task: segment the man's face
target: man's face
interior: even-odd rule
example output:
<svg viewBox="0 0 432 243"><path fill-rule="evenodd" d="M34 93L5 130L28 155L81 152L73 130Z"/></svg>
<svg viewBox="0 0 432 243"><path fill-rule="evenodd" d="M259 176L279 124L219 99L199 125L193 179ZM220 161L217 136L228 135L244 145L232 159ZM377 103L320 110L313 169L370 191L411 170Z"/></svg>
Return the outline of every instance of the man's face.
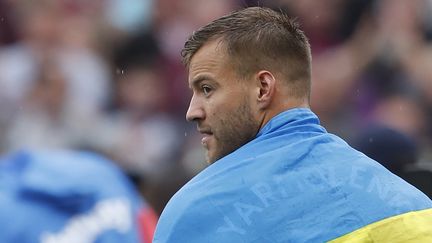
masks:
<svg viewBox="0 0 432 243"><path fill-rule="evenodd" d="M211 41L203 46L192 58L189 69L189 85L193 92L193 95L186 116L187 120L197 122L198 131L203 135L202 144L207 151L206 157L208 163L212 163L237 149L254 138L258 131L260 125L254 114L253 94L254 94L253 82L248 83L249 80L239 80L232 67L229 63L222 45L217 41Z"/></svg>

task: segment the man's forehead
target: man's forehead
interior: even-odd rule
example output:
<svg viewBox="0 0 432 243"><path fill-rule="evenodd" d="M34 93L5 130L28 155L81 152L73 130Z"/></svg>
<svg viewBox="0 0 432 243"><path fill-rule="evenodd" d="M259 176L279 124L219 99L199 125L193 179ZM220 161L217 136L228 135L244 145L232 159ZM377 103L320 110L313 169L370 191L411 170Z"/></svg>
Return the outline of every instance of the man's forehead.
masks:
<svg viewBox="0 0 432 243"><path fill-rule="evenodd" d="M225 65L227 61L227 56L225 50L219 41L212 41L205 44L196 52L194 56L192 56L190 64L188 68L189 78L201 72L206 71L218 69Z"/></svg>
<svg viewBox="0 0 432 243"><path fill-rule="evenodd" d="M215 57L220 58L224 57L226 52L225 53L226 48L224 48L224 44L220 38L219 39L211 40L203 44L192 57L191 60L189 69L191 69L193 65L199 64L200 62L205 60L211 58Z"/></svg>

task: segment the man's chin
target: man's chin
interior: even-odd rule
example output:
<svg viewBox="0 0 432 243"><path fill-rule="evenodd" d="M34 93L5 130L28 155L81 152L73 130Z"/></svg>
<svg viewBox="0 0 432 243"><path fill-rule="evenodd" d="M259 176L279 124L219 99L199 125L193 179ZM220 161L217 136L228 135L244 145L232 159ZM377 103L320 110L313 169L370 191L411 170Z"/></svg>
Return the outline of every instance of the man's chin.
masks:
<svg viewBox="0 0 432 243"><path fill-rule="evenodd" d="M206 159L207 164L212 164L217 160L215 159L214 158L209 156L207 152Z"/></svg>
<svg viewBox="0 0 432 243"><path fill-rule="evenodd" d="M206 161L208 164L212 164L220 158L213 153L212 152L212 151L207 150L206 155Z"/></svg>

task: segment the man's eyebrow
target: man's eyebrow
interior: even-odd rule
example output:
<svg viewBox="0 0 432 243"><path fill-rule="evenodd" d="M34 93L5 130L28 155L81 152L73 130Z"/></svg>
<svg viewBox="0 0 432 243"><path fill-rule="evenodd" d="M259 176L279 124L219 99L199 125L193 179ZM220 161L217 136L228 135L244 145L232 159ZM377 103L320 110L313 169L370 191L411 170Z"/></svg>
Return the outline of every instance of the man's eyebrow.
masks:
<svg viewBox="0 0 432 243"><path fill-rule="evenodd" d="M206 75L198 75L198 76L194 78L191 82L189 86L190 88L198 86L202 81L209 80L213 80L210 76Z"/></svg>

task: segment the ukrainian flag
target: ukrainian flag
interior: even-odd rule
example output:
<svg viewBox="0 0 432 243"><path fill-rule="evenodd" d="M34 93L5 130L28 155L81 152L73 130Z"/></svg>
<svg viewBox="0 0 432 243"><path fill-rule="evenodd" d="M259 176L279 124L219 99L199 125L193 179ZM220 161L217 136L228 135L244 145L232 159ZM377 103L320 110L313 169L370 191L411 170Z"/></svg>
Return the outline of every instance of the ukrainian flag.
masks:
<svg viewBox="0 0 432 243"><path fill-rule="evenodd" d="M338 137L328 133L319 124L318 118L308 109L292 109L277 115L260 131L255 139L237 150L214 163L186 184L169 202L161 216L155 233L154 242L224 242L254 242L258 243L297 242L432 242L432 201L420 191L386 169L378 163L352 148Z"/></svg>

